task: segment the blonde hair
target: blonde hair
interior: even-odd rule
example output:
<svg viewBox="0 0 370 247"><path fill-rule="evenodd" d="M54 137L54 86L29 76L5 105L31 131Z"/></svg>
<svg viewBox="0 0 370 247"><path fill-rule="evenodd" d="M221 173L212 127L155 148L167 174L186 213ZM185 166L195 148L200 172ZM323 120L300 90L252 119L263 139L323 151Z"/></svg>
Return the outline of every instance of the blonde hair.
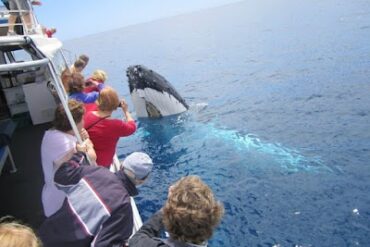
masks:
<svg viewBox="0 0 370 247"><path fill-rule="evenodd" d="M38 238L33 230L29 227L25 225L13 221L11 222L4 222L0 223L0 243L1 247L42 247L42 243ZM0 221L4 221L5 218L1 218Z"/></svg>
<svg viewBox="0 0 370 247"><path fill-rule="evenodd" d="M101 70L97 69L99 70L95 70L93 73L91 78L98 81L105 82L107 79L107 73L105 71Z"/></svg>
<svg viewBox="0 0 370 247"><path fill-rule="evenodd" d="M113 88L109 87L104 87L100 92L99 97L97 101L97 103L99 110L104 111L111 111L116 110L120 103L120 101L117 93Z"/></svg>
<svg viewBox="0 0 370 247"><path fill-rule="evenodd" d="M211 189L197 176L188 176L181 179L172 186L169 193L169 197L163 209L163 222L166 229L173 239L183 242L188 242L196 244L200 244L207 240L212 236L214 228L219 224L224 212L223 204L216 200Z"/></svg>

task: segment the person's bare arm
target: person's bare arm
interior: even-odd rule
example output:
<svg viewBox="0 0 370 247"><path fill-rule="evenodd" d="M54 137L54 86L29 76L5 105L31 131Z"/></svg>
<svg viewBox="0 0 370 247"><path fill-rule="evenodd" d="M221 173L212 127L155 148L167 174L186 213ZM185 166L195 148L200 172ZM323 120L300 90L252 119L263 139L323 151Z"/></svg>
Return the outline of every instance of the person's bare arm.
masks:
<svg viewBox="0 0 370 247"><path fill-rule="evenodd" d="M134 121L134 120L131 115L128 109L128 106L125 100L123 99L122 98L121 103L120 105L124 113L126 120L127 121Z"/></svg>

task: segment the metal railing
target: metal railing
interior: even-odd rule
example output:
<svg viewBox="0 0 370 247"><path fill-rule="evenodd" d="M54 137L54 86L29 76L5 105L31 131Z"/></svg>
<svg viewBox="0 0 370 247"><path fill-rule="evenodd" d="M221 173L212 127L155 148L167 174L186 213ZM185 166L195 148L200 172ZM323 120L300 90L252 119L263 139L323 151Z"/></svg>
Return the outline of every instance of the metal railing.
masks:
<svg viewBox="0 0 370 247"><path fill-rule="evenodd" d="M14 10L9 9L4 5L0 5L0 28L8 30L10 25L9 22L9 18L11 15L19 17L14 24L14 28L18 27L19 28L23 31L23 34L30 34L28 35L35 34L42 34L42 28L37 19L34 13L32 5L30 1L26 0L27 5L29 10L22 9ZM18 6L22 6L19 4L19 0L15 0ZM7 32L2 32L3 35L6 35ZM26 20L25 16L29 16L30 17ZM22 34L22 33L16 33L18 34ZM29 19L29 23L27 23L28 21Z"/></svg>

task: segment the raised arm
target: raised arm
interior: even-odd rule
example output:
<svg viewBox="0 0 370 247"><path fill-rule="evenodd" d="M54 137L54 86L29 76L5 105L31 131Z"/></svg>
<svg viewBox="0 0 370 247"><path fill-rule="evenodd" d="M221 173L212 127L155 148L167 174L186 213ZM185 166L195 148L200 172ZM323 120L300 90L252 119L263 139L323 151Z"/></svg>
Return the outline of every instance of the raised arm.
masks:
<svg viewBox="0 0 370 247"><path fill-rule="evenodd" d="M85 105L87 103L93 103L98 99L99 95L99 93L95 91L92 92L86 93L85 92L85 97L84 101Z"/></svg>
<svg viewBox="0 0 370 247"><path fill-rule="evenodd" d="M66 161L61 160L60 164L57 163L53 165L60 168L58 168L55 173L54 178L55 183L64 186L76 184L79 182L83 175L83 170L87 168L88 167L88 163L86 159L85 154L82 152L78 152L73 154L71 158ZM66 155L66 159L68 158Z"/></svg>
<svg viewBox="0 0 370 247"><path fill-rule="evenodd" d="M120 105L124 113L126 121L134 121L134 120L131 115L128 109L128 106L125 100L123 99L122 98L121 103Z"/></svg>

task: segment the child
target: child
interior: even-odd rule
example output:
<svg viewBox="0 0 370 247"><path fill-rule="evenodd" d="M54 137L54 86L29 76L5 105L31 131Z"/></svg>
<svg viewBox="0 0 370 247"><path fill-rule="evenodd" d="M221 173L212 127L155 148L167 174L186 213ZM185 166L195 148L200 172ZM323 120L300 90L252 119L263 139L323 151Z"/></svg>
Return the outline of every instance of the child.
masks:
<svg viewBox="0 0 370 247"><path fill-rule="evenodd" d="M96 82L99 83L104 83L107 79L107 75L105 71L101 70L95 70L92 76L86 80L85 85L84 92L87 93L95 91L98 92L100 91L96 85L95 87Z"/></svg>

